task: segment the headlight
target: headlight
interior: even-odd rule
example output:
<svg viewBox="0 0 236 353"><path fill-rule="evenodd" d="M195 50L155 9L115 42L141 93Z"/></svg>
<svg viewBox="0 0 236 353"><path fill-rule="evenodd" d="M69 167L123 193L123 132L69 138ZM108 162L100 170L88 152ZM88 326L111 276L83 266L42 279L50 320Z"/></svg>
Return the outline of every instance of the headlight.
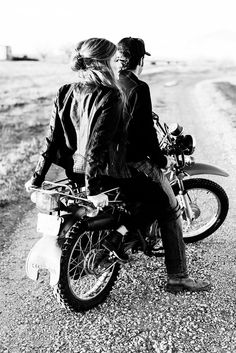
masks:
<svg viewBox="0 0 236 353"><path fill-rule="evenodd" d="M36 191L31 194L31 199L35 204L36 202L36 206L40 211L49 213L50 212L55 211L59 209L59 197L60 195L54 191L46 190L39 190L41 191Z"/></svg>
<svg viewBox="0 0 236 353"><path fill-rule="evenodd" d="M185 154L188 155L190 155L194 153L196 144L195 138L191 135L187 135L181 136L183 135L179 136L178 136L176 140L176 145L177 145L179 150Z"/></svg>
<svg viewBox="0 0 236 353"><path fill-rule="evenodd" d="M185 135L184 138L184 142L186 149L185 148L184 152L186 155L190 155L194 153L196 144L195 138L191 135Z"/></svg>

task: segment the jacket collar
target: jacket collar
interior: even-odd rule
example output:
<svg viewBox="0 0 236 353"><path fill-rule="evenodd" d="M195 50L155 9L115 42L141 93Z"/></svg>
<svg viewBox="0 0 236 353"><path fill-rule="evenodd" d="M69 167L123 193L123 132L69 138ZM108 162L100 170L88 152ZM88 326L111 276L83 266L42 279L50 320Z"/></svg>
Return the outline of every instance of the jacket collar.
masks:
<svg viewBox="0 0 236 353"><path fill-rule="evenodd" d="M123 76L137 82L139 81L139 79L132 71L126 70L121 70L119 74L121 76Z"/></svg>

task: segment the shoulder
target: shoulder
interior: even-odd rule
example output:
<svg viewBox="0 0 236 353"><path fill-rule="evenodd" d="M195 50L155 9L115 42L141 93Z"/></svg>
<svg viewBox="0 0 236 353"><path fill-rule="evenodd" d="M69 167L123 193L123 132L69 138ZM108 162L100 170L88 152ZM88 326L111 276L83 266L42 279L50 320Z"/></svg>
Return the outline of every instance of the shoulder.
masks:
<svg viewBox="0 0 236 353"><path fill-rule="evenodd" d="M68 91L73 90L74 86L75 88L75 83L71 83L69 84L65 84L59 88L57 93L59 97L60 96L64 94L65 95Z"/></svg>
<svg viewBox="0 0 236 353"><path fill-rule="evenodd" d="M120 74L119 79L119 83L122 89L128 93L133 94L136 92L149 92L149 87L147 83L139 79L136 75L131 72L125 71L121 71Z"/></svg>
<svg viewBox="0 0 236 353"><path fill-rule="evenodd" d="M132 72L126 71L124 70L119 73L119 78L118 82L122 89L129 90L130 90L135 87L139 84L138 81L139 81L137 77Z"/></svg>
<svg viewBox="0 0 236 353"><path fill-rule="evenodd" d="M119 92L118 88L114 86L105 86L101 85L103 86L99 86L99 90L101 90L101 93L105 95L117 95Z"/></svg>
<svg viewBox="0 0 236 353"><path fill-rule="evenodd" d="M110 102L115 102L120 100L121 98L121 93L119 89L115 87L111 87L103 86L99 88L100 92L100 96L102 101L105 102L109 101Z"/></svg>
<svg viewBox="0 0 236 353"><path fill-rule="evenodd" d="M64 101L68 101L68 98L73 95L74 87L75 89L76 85L75 83L69 83L71 84L66 84L60 87L57 92L56 99L57 102L60 107L62 105L66 102Z"/></svg>
<svg viewBox="0 0 236 353"><path fill-rule="evenodd" d="M69 83L71 84L65 84L58 89L57 94L57 98L63 99L68 93L68 92L73 91L75 84L73 83Z"/></svg>
<svg viewBox="0 0 236 353"><path fill-rule="evenodd" d="M137 84L134 86L132 88L129 93L130 100L131 99L138 99L142 101L149 99L150 95L150 91L149 87L147 83L141 80L138 80Z"/></svg>
<svg viewBox="0 0 236 353"><path fill-rule="evenodd" d="M141 91L144 92L148 92L150 91L149 87L147 83L141 80L138 80L138 82L136 86L136 89Z"/></svg>

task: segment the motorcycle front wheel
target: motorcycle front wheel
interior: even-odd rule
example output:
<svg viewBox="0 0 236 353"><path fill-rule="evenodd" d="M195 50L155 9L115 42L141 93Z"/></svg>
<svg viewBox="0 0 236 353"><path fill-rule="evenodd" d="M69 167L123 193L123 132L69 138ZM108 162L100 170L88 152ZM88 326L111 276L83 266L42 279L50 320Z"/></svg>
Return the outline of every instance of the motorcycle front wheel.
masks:
<svg viewBox="0 0 236 353"><path fill-rule="evenodd" d="M109 254L102 246L102 242L107 235L109 231L81 231L79 221L70 230L62 246L61 267L59 282L54 289L54 294L61 305L67 309L77 312L81 312L86 311L96 306L104 301L110 292L117 278L121 266L115 261L109 258Z"/></svg>
<svg viewBox="0 0 236 353"><path fill-rule="evenodd" d="M222 187L213 181L201 178L184 179L183 181L187 199L186 199L190 206L193 215L193 219L189 220L184 209L182 211L183 236L185 243L192 243L203 239L209 236L217 230L223 223L227 215L229 207L229 202L227 194ZM173 188L175 194L178 200L179 191L178 186L176 183Z"/></svg>

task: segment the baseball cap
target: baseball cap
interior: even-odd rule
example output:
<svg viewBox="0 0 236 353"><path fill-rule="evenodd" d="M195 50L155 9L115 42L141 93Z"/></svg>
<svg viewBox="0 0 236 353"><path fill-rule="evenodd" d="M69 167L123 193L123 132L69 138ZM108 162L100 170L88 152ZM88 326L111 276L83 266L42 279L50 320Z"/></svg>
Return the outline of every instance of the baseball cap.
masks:
<svg viewBox="0 0 236 353"><path fill-rule="evenodd" d="M144 55L151 56L151 54L145 50L145 44L143 40L139 38L127 37L120 40L117 46L118 48L118 50L127 51L131 53L129 54L133 57L137 57L140 58L144 56Z"/></svg>

